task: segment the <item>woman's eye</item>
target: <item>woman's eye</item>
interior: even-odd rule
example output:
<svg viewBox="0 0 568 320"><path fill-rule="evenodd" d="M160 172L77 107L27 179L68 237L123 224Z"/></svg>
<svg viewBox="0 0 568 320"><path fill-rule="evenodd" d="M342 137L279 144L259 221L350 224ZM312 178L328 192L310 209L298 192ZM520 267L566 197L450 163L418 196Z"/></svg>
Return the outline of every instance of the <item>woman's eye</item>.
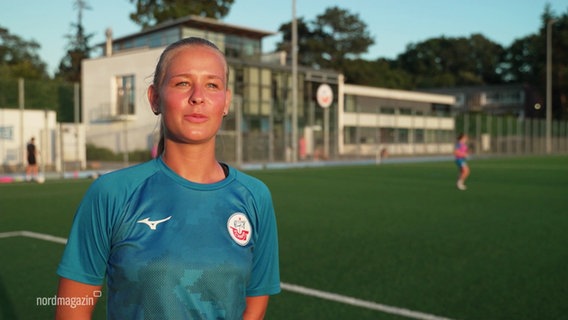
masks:
<svg viewBox="0 0 568 320"><path fill-rule="evenodd" d="M214 88L216 89L221 87L220 84L216 83L209 83L207 86L210 88Z"/></svg>

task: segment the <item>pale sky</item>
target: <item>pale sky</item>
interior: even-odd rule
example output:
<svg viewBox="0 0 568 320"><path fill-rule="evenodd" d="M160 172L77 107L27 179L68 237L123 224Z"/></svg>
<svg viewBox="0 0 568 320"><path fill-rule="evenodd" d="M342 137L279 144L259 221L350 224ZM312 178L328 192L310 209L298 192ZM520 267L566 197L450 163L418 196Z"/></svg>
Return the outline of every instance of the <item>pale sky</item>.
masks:
<svg viewBox="0 0 568 320"><path fill-rule="evenodd" d="M421 42L428 39L442 36L451 37L466 37L479 32L489 39L506 47L515 40L536 32L541 25L541 16L547 3L551 5L552 11L557 15L568 13L568 0L371 0L296 0L296 17L310 21L330 7L337 6L359 16L362 21L366 23L375 43L364 57L366 59L387 58L392 59L404 52L408 44ZM64 56L68 42L66 36L73 33L72 24L77 22L77 12L74 8L74 0L38 0L14 1L2 0L0 4L0 26L6 28L12 33L26 40L36 40L41 46L40 55L43 61L48 62L48 71L52 74ZM127 0L85 0L92 8L83 12L83 24L87 33L94 35L90 44L95 45L104 42L106 28L112 28L114 37L120 37L139 31L139 27L130 21L129 14L134 11L134 4ZM281 24L292 21L293 0L235 0L229 15L222 21L232 24L272 32L276 32ZM274 44L281 39L281 34L265 38L262 51L267 52L274 50Z"/></svg>

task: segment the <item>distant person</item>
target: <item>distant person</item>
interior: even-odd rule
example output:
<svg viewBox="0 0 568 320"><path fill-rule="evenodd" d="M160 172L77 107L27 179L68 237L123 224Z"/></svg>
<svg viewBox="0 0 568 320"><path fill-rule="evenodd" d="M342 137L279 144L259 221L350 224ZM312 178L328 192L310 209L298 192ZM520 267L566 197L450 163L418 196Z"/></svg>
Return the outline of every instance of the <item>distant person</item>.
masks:
<svg viewBox="0 0 568 320"><path fill-rule="evenodd" d="M38 170L37 157L38 153L37 149L35 145L35 139L33 136L28 143L27 146L27 157L26 176L26 180L29 181L37 180L38 178Z"/></svg>
<svg viewBox="0 0 568 320"><path fill-rule="evenodd" d="M94 306L85 297L96 299L104 293L100 291L106 278L107 319L263 319L270 295L280 292L278 245L275 213L269 189L263 182L217 160L215 153L215 138L231 103L231 92L228 86L228 67L225 57L213 43L201 38L185 38L168 46L161 54L147 95L153 112L161 117L161 125L158 157L142 164L105 174L93 182L77 210L65 250L57 271L60 276L58 299L88 302L80 305L56 305L56 319L90 319Z"/></svg>
<svg viewBox="0 0 568 320"><path fill-rule="evenodd" d="M307 152L306 139L303 135L299 140L298 146L299 148L299 154L300 160L305 160L306 158Z"/></svg>
<svg viewBox="0 0 568 320"><path fill-rule="evenodd" d="M466 160L468 156L468 146L467 148L468 137L467 135L462 133L463 134L458 135L457 142L455 146L454 152L455 160L459 173L458 172L457 188L460 190L466 190L467 188L465 182L468 177L470 173L470 170Z"/></svg>

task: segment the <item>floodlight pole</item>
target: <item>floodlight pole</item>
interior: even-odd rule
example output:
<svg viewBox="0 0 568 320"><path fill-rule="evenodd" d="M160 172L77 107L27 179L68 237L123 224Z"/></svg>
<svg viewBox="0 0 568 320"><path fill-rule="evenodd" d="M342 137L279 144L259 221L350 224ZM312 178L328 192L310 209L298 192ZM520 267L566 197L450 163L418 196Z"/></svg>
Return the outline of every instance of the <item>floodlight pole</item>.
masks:
<svg viewBox="0 0 568 320"><path fill-rule="evenodd" d="M75 168L78 173L82 168L82 160L80 157L80 136L79 132L80 112L80 86L78 82L74 82L74 118L75 140Z"/></svg>
<svg viewBox="0 0 568 320"><path fill-rule="evenodd" d="M24 115L25 117L24 111L25 105L24 82L24 78L18 78L18 101L20 113L20 140L21 150L20 154L22 161L22 167L24 171L26 167L26 145L24 135Z"/></svg>
<svg viewBox="0 0 568 320"><path fill-rule="evenodd" d="M297 79L298 75L297 46L298 39L297 31L296 8L296 0L292 0L292 43L291 47L292 59L292 153L291 158L292 162L297 162L298 146L298 103L297 99L298 93L298 83Z"/></svg>
<svg viewBox="0 0 568 320"><path fill-rule="evenodd" d="M547 21L547 46L546 53L547 51L546 72L546 151L549 155L552 151L552 144L551 139L552 134L551 130L552 126L552 61L552 53L551 36L552 32L551 28L555 20L551 19Z"/></svg>

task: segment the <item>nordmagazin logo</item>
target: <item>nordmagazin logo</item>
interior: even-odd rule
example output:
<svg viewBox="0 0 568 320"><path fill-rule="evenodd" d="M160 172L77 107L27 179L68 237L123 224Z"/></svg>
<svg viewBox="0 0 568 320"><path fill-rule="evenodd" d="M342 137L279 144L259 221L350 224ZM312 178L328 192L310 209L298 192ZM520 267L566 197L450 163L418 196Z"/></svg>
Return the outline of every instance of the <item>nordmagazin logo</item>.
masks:
<svg viewBox="0 0 568 320"><path fill-rule="evenodd" d="M36 297L36 306L67 306L73 308L80 306L95 306L95 299L102 295L102 291L94 291L92 296L87 295L83 297L59 297L56 295L49 297Z"/></svg>

